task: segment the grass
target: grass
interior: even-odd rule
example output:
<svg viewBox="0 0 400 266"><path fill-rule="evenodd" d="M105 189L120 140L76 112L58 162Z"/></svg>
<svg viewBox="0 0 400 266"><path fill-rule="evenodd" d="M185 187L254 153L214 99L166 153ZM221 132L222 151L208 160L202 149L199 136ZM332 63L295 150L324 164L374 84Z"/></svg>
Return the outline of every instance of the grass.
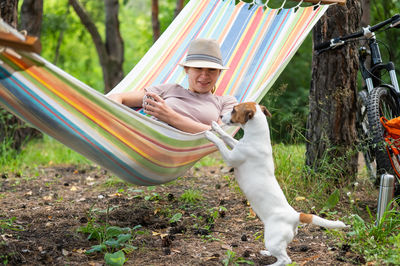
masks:
<svg viewBox="0 0 400 266"><path fill-rule="evenodd" d="M44 136L43 139L36 139L29 142L22 148L21 152L17 152L11 149L7 148L7 144L3 144L2 152L0 154L0 171L3 172L18 171L27 168L35 168L39 166L62 165L70 164L71 165L75 165L90 164L90 161L83 156L63 145L49 136Z"/></svg>
<svg viewBox="0 0 400 266"><path fill-rule="evenodd" d="M328 217L337 217L337 210L341 211L341 218L352 227L347 230L330 232L337 241L338 246L349 246L352 251L364 257L366 261L378 264L400 264L400 227L399 206L395 203L395 209L387 212L379 224L375 226L375 214L358 205L353 192L357 189L363 193L371 193L368 191L362 190L353 184L338 189L329 177L314 174L310 175L305 169L304 163L305 159L305 145L291 145L277 144L273 146L276 176L290 204L301 211L322 213ZM3 144L0 159L0 172L5 173L12 171L23 171L27 169L33 170L38 166L65 165L86 165L90 163L87 159L49 137L46 136L42 139L32 141L25 145L20 153L7 149L7 144ZM108 225L99 226L95 219L91 225L80 229L90 235L103 234L98 241L102 252L109 254L105 260L124 260L120 251L126 248L130 249L129 242L135 237L131 230L118 232L118 235L107 234ZM203 198L201 191L194 189L185 191L178 199L186 204L194 204L201 205ZM206 166L220 165L223 161L214 155L205 157L193 166L199 168ZM22 228L16 227L13 219L0 219L0 232L4 229L20 230ZM152 201L158 201L162 196L153 192L151 186L139 194L144 193L144 199ZM233 253L225 257L224 264L247 263ZM177 222L182 218L181 213L170 210L170 222ZM221 210L205 210L211 218L217 215ZM121 180L112 178L107 185L118 185ZM347 200L347 205L339 206L342 200ZM326 173L331 173L336 169L327 169ZM369 211L369 215L364 215Z"/></svg>

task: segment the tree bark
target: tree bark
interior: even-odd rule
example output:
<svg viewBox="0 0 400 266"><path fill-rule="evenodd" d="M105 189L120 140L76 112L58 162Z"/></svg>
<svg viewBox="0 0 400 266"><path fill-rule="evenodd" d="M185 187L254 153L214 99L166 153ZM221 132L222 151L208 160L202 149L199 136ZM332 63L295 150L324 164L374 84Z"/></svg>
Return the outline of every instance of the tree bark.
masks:
<svg viewBox="0 0 400 266"><path fill-rule="evenodd" d="M312 72L312 77L309 100L310 109L307 124L306 164L317 172L327 171L322 167L328 165L334 172L338 181L351 180L357 174L357 161L358 155L355 149L356 137L355 121L356 115L357 78L358 64L357 49L355 44L349 44L340 48L317 55L313 53ZM359 29L361 17L361 8L359 0L348 0L346 6L331 6L315 27L313 33L314 45L338 36L344 35L355 31Z"/></svg>
<svg viewBox="0 0 400 266"><path fill-rule="evenodd" d="M160 29L159 14L159 9L158 0L152 0L152 20L153 38L153 42L156 42L157 40L160 36Z"/></svg>
<svg viewBox="0 0 400 266"><path fill-rule="evenodd" d="M69 0L69 2L74 9L83 24L90 34L96 49L102 69L104 84L104 92L107 93L123 79L123 58L124 50L123 41L120 33L118 16L119 8L118 0L104 0L106 16L106 41L104 43L94 23L84 8L79 2L78 0Z"/></svg>
<svg viewBox="0 0 400 266"><path fill-rule="evenodd" d="M43 0L24 0L22 5L21 8L21 23L20 28L21 30L25 30L30 34L28 35L36 36L40 38L42 22L43 12Z"/></svg>
<svg viewBox="0 0 400 266"><path fill-rule="evenodd" d="M174 14L174 18L177 17L177 16L183 8L184 6L184 0L177 0L176 2L176 6Z"/></svg>
<svg viewBox="0 0 400 266"><path fill-rule="evenodd" d="M363 0L361 1L362 11L361 26L364 27L368 26L370 24L371 20L371 15L370 0Z"/></svg>
<svg viewBox="0 0 400 266"><path fill-rule="evenodd" d="M15 28L16 28L18 19L18 0L0 0L0 17L7 23Z"/></svg>

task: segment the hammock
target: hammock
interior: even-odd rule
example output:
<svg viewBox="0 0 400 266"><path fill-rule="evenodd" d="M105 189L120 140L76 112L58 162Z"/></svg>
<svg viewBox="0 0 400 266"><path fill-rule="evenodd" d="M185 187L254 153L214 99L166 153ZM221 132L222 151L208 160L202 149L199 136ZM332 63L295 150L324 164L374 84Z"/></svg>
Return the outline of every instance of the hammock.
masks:
<svg viewBox="0 0 400 266"><path fill-rule="evenodd" d="M217 150L205 137L203 133L193 134L182 132L116 103L53 65L35 53L6 48L0 55L0 104L5 108L25 121L117 175L128 182L140 185L153 185L166 183L182 175L197 161L204 156ZM239 102L248 101L260 101L287 64L309 32L328 7L322 5L284 9L275 9L241 2L216 0L191 0L143 58L126 77L111 93L142 89L153 84L178 83L187 88L187 82L184 71L177 64L182 61L190 40L200 37L217 39L221 46L224 60L229 69L223 72L218 81L216 94L220 95L227 94L235 96ZM236 128L227 128L233 135Z"/></svg>

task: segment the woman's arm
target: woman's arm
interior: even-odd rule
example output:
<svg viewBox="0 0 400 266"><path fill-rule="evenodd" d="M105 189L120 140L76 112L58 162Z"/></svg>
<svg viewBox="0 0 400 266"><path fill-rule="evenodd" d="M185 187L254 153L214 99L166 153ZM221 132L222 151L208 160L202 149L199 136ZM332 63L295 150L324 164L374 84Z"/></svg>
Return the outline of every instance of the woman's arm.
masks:
<svg viewBox="0 0 400 266"><path fill-rule="evenodd" d="M146 93L144 89L142 89L138 91L134 91L119 93L107 95L109 96L107 97L117 102L125 105L129 107L141 107L142 105L143 98L145 94Z"/></svg>
<svg viewBox="0 0 400 266"><path fill-rule="evenodd" d="M164 100L158 95L154 93L148 93L145 95L153 97L153 99L149 98L145 99L148 105L146 105L144 111L162 121L167 123L172 126L180 130L190 133L196 133L205 131L211 129L211 126L195 121L188 117L186 117L174 111L173 109L166 105Z"/></svg>

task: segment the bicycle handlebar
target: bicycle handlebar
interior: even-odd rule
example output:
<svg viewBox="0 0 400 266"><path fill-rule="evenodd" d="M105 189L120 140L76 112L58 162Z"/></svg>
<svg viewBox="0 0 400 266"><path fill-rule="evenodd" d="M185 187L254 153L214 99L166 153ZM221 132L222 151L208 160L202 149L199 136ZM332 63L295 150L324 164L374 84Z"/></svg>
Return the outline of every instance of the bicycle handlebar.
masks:
<svg viewBox="0 0 400 266"><path fill-rule="evenodd" d="M317 51L333 48L344 44L344 41L361 37L369 33L372 33L376 31L389 24L393 23L393 26L398 27L399 27L400 19L400 14L397 14L392 17L388 19L373 26L369 26L360 31L344 36L340 37L337 37L325 42L323 42L314 46L314 50Z"/></svg>

